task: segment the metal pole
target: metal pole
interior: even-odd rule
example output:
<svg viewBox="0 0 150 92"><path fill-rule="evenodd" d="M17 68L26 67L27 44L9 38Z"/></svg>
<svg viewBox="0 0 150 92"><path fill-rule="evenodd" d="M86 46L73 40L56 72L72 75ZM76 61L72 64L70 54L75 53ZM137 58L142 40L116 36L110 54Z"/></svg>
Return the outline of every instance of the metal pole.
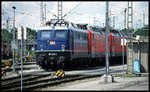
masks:
<svg viewBox="0 0 150 92"><path fill-rule="evenodd" d="M24 61L26 64L26 39L24 39Z"/></svg>
<svg viewBox="0 0 150 92"><path fill-rule="evenodd" d="M24 34L25 36L25 32L26 28L25 26L23 32L23 37L24 49L24 62L26 62L26 40Z"/></svg>
<svg viewBox="0 0 150 92"><path fill-rule="evenodd" d="M145 25L145 13L143 11L143 28Z"/></svg>
<svg viewBox="0 0 150 92"><path fill-rule="evenodd" d="M93 25L95 26L95 18L94 16L94 20L93 23L94 21Z"/></svg>
<svg viewBox="0 0 150 92"><path fill-rule="evenodd" d="M108 76L109 72L109 40L108 42L109 36L108 37L109 30L109 13L108 15L109 11L109 4L107 0L106 3L106 50L105 55L106 69L106 73Z"/></svg>
<svg viewBox="0 0 150 92"><path fill-rule="evenodd" d="M127 14L127 27L128 31L127 29L127 35L129 35L129 3L128 1L128 5Z"/></svg>
<svg viewBox="0 0 150 92"><path fill-rule="evenodd" d="M46 25L46 2L45 5L45 20L44 25Z"/></svg>
<svg viewBox="0 0 150 92"><path fill-rule="evenodd" d="M140 44L138 39L138 60L140 60Z"/></svg>
<svg viewBox="0 0 150 92"><path fill-rule="evenodd" d="M110 27L112 27L112 21L111 14L112 14L110 9L110 14L108 16L110 24Z"/></svg>
<svg viewBox="0 0 150 92"><path fill-rule="evenodd" d="M23 38L24 36L23 31L23 27L21 25L21 92L23 88Z"/></svg>
<svg viewBox="0 0 150 92"><path fill-rule="evenodd" d="M59 0L58 2L58 22L60 18L59 11Z"/></svg>
<svg viewBox="0 0 150 92"><path fill-rule="evenodd" d="M122 58L123 70L123 74L124 72L124 35L122 35L123 40L122 53ZM124 14L124 28L126 32L126 13L127 9L125 7Z"/></svg>
<svg viewBox="0 0 150 92"><path fill-rule="evenodd" d="M43 9L44 11L43 6L43 2L41 2L40 7L40 11L41 23L42 28L44 25L44 13Z"/></svg>
<svg viewBox="0 0 150 92"><path fill-rule="evenodd" d="M122 33L123 44L122 45L122 58L123 70L123 74L124 72L124 37Z"/></svg>
<svg viewBox="0 0 150 92"><path fill-rule="evenodd" d="M15 11L16 7L15 6L11 7L14 9L14 15L13 28L13 44L15 44ZM15 72L15 49L13 47L13 72Z"/></svg>
<svg viewBox="0 0 150 92"><path fill-rule="evenodd" d="M126 9L125 7L124 14L124 27L126 30Z"/></svg>
<svg viewBox="0 0 150 92"><path fill-rule="evenodd" d="M113 28L115 28L115 16L113 16Z"/></svg>
<svg viewBox="0 0 150 92"><path fill-rule="evenodd" d="M62 21L62 1L58 1L58 19L59 23L61 19Z"/></svg>
<svg viewBox="0 0 150 92"><path fill-rule="evenodd" d="M8 43L7 48L7 52L8 50L7 55L9 58L9 16L8 19L6 21L6 28L8 33L7 36L8 36L7 39L7 45Z"/></svg>
<svg viewBox="0 0 150 92"><path fill-rule="evenodd" d="M132 9L133 4L131 0L131 20L132 22L131 27L133 30L133 7ZM133 37L133 34L132 35Z"/></svg>

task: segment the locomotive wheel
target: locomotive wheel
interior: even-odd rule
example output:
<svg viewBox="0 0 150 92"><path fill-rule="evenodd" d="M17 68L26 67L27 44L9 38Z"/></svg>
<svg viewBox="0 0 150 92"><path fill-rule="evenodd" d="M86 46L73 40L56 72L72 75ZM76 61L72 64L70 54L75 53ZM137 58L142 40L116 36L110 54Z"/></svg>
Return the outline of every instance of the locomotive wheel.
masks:
<svg viewBox="0 0 150 92"><path fill-rule="evenodd" d="M47 70L47 67L43 64L41 66L43 69Z"/></svg>
<svg viewBox="0 0 150 92"><path fill-rule="evenodd" d="M41 67L46 70L50 69L48 68L48 64L46 62L48 61L44 61L44 63L43 61Z"/></svg>
<svg viewBox="0 0 150 92"><path fill-rule="evenodd" d="M57 59L57 64L59 69L64 68L65 68L65 65L64 58L65 57L61 56Z"/></svg>
<svg viewBox="0 0 150 92"><path fill-rule="evenodd" d="M60 62L58 65L57 63L58 69L62 69L66 67L64 66L67 65L63 62Z"/></svg>

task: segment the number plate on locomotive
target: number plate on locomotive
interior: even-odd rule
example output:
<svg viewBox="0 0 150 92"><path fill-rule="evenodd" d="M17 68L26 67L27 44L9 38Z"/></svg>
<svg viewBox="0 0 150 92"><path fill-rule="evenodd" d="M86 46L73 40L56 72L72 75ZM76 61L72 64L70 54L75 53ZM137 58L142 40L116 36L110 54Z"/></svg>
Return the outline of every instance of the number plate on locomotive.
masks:
<svg viewBox="0 0 150 92"><path fill-rule="evenodd" d="M50 41L50 45L55 45L55 41Z"/></svg>

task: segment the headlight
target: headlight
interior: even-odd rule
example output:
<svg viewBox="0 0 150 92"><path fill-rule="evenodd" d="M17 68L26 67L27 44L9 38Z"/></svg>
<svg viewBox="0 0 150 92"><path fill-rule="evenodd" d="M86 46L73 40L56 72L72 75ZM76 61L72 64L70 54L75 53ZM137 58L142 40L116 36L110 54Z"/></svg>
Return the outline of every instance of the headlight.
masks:
<svg viewBox="0 0 150 92"><path fill-rule="evenodd" d="M40 50L43 50L43 45L40 45Z"/></svg>
<svg viewBox="0 0 150 92"><path fill-rule="evenodd" d="M61 45L62 51L66 50L65 49L65 45Z"/></svg>

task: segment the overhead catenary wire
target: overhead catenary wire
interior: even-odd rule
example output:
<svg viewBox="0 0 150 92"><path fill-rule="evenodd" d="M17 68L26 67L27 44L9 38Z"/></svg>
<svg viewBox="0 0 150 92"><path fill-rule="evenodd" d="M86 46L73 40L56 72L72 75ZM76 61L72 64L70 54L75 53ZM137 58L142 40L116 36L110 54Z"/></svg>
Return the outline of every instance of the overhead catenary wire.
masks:
<svg viewBox="0 0 150 92"><path fill-rule="evenodd" d="M68 14L72 14L70 13L82 4L80 3L78 4L67 13L62 16L62 18L66 17ZM54 17L58 18L58 16L49 10L47 11L52 14Z"/></svg>
<svg viewBox="0 0 150 92"><path fill-rule="evenodd" d="M54 13L49 10L47 11L52 14L54 17L58 18L58 16L54 14Z"/></svg>
<svg viewBox="0 0 150 92"><path fill-rule="evenodd" d="M63 19L65 17L78 7L82 4L80 3L78 4L67 13L63 15L65 16L62 16Z"/></svg>

